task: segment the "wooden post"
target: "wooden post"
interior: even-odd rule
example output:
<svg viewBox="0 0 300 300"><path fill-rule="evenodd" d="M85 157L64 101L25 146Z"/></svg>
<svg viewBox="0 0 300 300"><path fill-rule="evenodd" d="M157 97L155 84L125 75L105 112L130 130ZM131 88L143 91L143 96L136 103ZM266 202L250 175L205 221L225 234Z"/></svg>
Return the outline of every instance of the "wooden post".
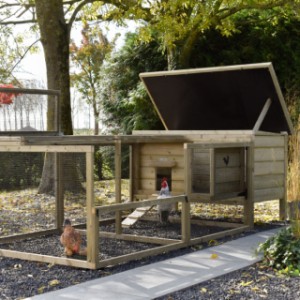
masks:
<svg viewBox="0 0 300 300"><path fill-rule="evenodd" d="M191 168L192 156L193 150L188 147L188 144L184 144L184 175L185 173L184 180L185 192L186 196L186 200L182 202L181 221L182 241L188 244L189 244L191 237L191 230L190 209L190 202L188 201L188 197L191 192L192 192L192 176L191 172L192 172Z"/></svg>
<svg viewBox="0 0 300 300"><path fill-rule="evenodd" d="M97 210L95 210L94 197L94 146L90 146L90 152L86 152L86 203L87 225L87 261L92 264L97 268L98 261L99 247L99 222L98 217Z"/></svg>
<svg viewBox="0 0 300 300"><path fill-rule="evenodd" d="M115 143L115 197L116 203L121 203L121 141L119 138ZM116 220L115 222L115 226L116 234L121 234L122 232L122 211L117 211L115 215Z"/></svg>
<svg viewBox="0 0 300 300"><path fill-rule="evenodd" d="M139 188L140 167L139 158L140 160L140 145L138 144L133 144L131 147L131 174L130 178L131 194L130 192L131 199L129 200L134 201L134 199L135 201L134 196L137 192Z"/></svg>
<svg viewBox="0 0 300 300"><path fill-rule="evenodd" d="M216 152L214 148L211 148L209 152L210 154L210 194L211 200L215 195L215 188L216 184L215 180L216 172L216 161L215 155L216 157Z"/></svg>
<svg viewBox="0 0 300 300"><path fill-rule="evenodd" d="M286 132L284 135L284 197L281 199L279 199L279 216L280 220L286 220L287 218L287 183L288 165L288 135Z"/></svg>
<svg viewBox="0 0 300 300"><path fill-rule="evenodd" d="M62 181L63 180L62 171L62 164L61 153L47 153L47 155L54 155L55 169L54 167L55 177L55 192L56 204L55 209L56 209L55 213L56 217L55 220L56 224L55 225L57 229L61 230L61 229L63 225L64 217L64 185Z"/></svg>
<svg viewBox="0 0 300 300"><path fill-rule="evenodd" d="M254 170L254 145L252 145L247 148L247 160L246 164L247 172L247 196L245 200L244 201L244 221L245 225L247 225L251 228L255 227L254 226L254 188L253 184Z"/></svg>

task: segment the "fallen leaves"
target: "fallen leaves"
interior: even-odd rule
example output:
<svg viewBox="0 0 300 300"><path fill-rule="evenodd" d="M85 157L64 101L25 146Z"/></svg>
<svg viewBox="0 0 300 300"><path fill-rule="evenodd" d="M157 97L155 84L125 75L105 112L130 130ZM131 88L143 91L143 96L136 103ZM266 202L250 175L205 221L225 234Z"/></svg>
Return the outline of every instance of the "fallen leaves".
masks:
<svg viewBox="0 0 300 300"><path fill-rule="evenodd" d="M52 280L48 283L50 287L51 286L55 286L60 284L60 281L56 279L55 279L53 280Z"/></svg>
<svg viewBox="0 0 300 300"><path fill-rule="evenodd" d="M214 253L210 255L212 256L209 258L214 259L218 259L219 256L217 256L219 255Z"/></svg>
<svg viewBox="0 0 300 300"><path fill-rule="evenodd" d="M242 280L239 285L243 287L245 287L251 285L253 282L253 280L249 281L246 282Z"/></svg>

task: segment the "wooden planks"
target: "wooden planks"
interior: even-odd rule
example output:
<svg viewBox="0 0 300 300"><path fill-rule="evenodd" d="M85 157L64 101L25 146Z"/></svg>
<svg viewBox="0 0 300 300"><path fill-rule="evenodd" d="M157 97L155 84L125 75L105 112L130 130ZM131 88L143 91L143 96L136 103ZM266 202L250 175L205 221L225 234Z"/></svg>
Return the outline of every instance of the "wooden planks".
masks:
<svg viewBox="0 0 300 300"><path fill-rule="evenodd" d="M122 228L128 228L133 225L149 211L151 210L153 206L145 206L147 207L143 207L137 208L122 221Z"/></svg>
<svg viewBox="0 0 300 300"><path fill-rule="evenodd" d="M280 135L263 135L255 136L254 145L255 145L254 152L254 163L253 194L255 202L285 198L286 172L285 170L287 162L285 158L286 153L285 146L286 148L285 134Z"/></svg>

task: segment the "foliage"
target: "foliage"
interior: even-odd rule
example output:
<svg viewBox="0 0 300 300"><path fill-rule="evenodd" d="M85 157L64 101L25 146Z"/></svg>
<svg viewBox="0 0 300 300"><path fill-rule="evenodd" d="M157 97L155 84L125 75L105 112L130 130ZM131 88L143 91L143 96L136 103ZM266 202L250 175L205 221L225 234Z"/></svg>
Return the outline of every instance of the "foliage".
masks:
<svg viewBox="0 0 300 300"><path fill-rule="evenodd" d="M281 273L293 276L300 276L300 239L295 237L291 226L283 229L277 234L273 236L259 246L258 251L262 251L264 255L264 263L273 268Z"/></svg>
<svg viewBox="0 0 300 300"><path fill-rule="evenodd" d="M150 17L145 24L140 29L140 35L143 40L150 41L154 39L158 39L159 43L168 55L168 65L169 69L176 69L189 67L191 62L191 54L199 38L205 34L207 30L217 30L223 36L230 36L237 31L235 20L235 16L240 13L245 14L247 11L250 18L253 12L259 12L261 17L268 21L271 19L276 23L276 16L281 15L285 15L290 7L295 8L294 4L289 1L273 1L275 0L255 1L251 0L245 1L220 1L210 0L206 1L190 0L180 1L176 0L164 1L151 1L149 9Z"/></svg>
<svg viewBox="0 0 300 300"><path fill-rule="evenodd" d="M73 42L72 43L70 49L70 54L74 67L74 72L71 76L71 82L80 93L83 99L92 106L95 121L94 134L98 136L99 130L99 121L101 109L101 88L100 84L102 77L101 69L104 63L114 46L114 41L110 43L99 27L97 26L92 27L85 23L81 33L83 38L79 47Z"/></svg>
<svg viewBox="0 0 300 300"><path fill-rule="evenodd" d="M13 98L19 94L17 93L12 93L0 92L0 107L4 104L8 105L13 103ZM13 88L15 87L11 84L0 84L0 88Z"/></svg>
<svg viewBox="0 0 300 300"><path fill-rule="evenodd" d="M15 76L15 71L18 71L18 66L20 62L26 55L30 51L34 51L35 47L34 44L30 45L27 44L26 41L27 34L24 32L21 34L14 32L13 27L5 26L0 26L0 58L1 56L0 65L0 82L6 83L9 82L13 82L14 84L18 83L18 79Z"/></svg>
<svg viewBox="0 0 300 300"><path fill-rule="evenodd" d="M106 124L111 132L115 133L119 130L119 132L127 134L133 130L150 129L161 129L162 125L146 92L139 79L139 73L144 72L166 69L167 65L165 57L160 53L159 46L155 41L148 44L136 40L137 36L134 34L128 34L125 44L121 50L109 61L105 71L106 76L103 85L103 93L105 98L104 103L104 109L107 116Z"/></svg>
<svg viewBox="0 0 300 300"><path fill-rule="evenodd" d="M299 131L297 129L296 133L289 137L289 155L288 172L287 183L288 195L287 193L288 200L293 201L299 201L300 199L300 155L299 151L300 147L299 135Z"/></svg>

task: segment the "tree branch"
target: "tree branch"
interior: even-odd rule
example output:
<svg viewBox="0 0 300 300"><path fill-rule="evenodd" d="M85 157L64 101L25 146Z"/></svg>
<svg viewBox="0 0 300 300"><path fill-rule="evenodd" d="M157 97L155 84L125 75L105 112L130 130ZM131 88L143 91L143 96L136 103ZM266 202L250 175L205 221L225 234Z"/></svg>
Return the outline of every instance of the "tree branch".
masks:
<svg viewBox="0 0 300 300"><path fill-rule="evenodd" d="M285 5L294 3L294 1L279 0L281 1L279 1L274 2L261 4L261 3L246 4L242 4L235 7L229 8L220 9L219 13L222 14L221 20L228 17L238 12L238 11L254 9L262 10L265 9L269 9Z"/></svg>
<svg viewBox="0 0 300 300"><path fill-rule="evenodd" d="M30 45L29 45L25 52L24 51L23 55L21 55L19 59L14 65L9 72L12 73L14 70L19 64L27 54L34 45L40 41L40 39L39 39L35 41Z"/></svg>

